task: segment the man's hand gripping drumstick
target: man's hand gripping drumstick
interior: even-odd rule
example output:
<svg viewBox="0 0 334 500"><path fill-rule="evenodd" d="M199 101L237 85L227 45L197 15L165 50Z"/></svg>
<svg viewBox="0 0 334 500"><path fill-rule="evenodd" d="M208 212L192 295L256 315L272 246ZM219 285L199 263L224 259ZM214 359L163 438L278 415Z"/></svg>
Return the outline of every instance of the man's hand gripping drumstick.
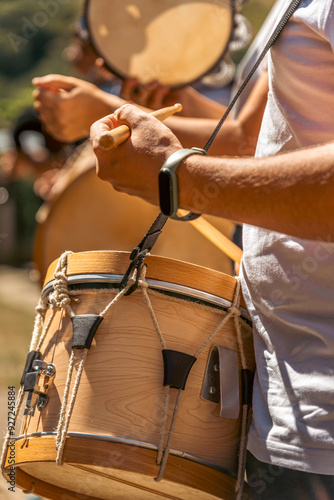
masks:
<svg viewBox="0 0 334 500"><path fill-rule="evenodd" d="M108 150L113 148L126 141L130 137L131 133L130 128L126 125L121 125L116 128L108 132L103 132L98 140L101 147ZM177 103L172 106L166 107L149 113L160 121L162 121L173 115L173 114L182 110L182 104Z"/></svg>
<svg viewBox="0 0 334 500"><path fill-rule="evenodd" d="M157 172L169 154L182 147L178 141L174 141L170 130L166 128L162 138L155 139L160 135L152 127L152 121L147 122L142 129L146 135L140 135L141 141L137 145L137 155L141 149L142 156L137 156L134 162L132 158L136 145L129 145L129 149L118 148L110 155L109 150L127 140L131 136L130 128L126 125L119 125L120 115L129 104L123 106L112 115L106 117L93 125L91 131L91 138L98 159L97 164L98 175L103 179L111 182L116 190L139 196L151 203L158 205L157 188ZM238 247L215 228L206 220L199 219L190 222L193 226L222 251L236 262L240 262L242 253ZM181 105L177 104L172 106L158 110L149 114L162 121L181 109ZM156 142L158 156L162 155L160 160L156 161L156 154L147 156L147 148ZM133 120L133 133L132 140L137 143L137 126ZM146 168L150 160L158 164L154 168ZM145 114L141 111L134 109L135 113L139 113L144 118ZM169 153L164 150L171 148ZM144 144L144 139L147 139L147 144Z"/></svg>

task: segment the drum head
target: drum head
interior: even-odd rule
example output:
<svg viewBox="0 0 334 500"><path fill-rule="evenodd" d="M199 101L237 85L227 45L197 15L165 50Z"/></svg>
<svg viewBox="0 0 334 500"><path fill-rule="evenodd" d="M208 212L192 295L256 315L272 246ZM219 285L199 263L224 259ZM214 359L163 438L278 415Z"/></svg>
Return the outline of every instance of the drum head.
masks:
<svg viewBox="0 0 334 500"><path fill-rule="evenodd" d="M132 1L108 0L86 0L86 16L88 28L93 45L111 71L121 78L136 77L142 84L156 81L174 87L186 85L197 80L212 70L224 55L231 37L233 26L234 12L232 0L204 0L200 1L182 0L136 0Z"/></svg>

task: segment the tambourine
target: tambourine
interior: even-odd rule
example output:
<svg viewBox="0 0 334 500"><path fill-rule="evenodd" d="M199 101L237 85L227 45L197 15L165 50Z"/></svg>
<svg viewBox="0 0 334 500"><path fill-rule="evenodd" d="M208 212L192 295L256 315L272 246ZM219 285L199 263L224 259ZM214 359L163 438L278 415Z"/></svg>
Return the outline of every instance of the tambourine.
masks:
<svg viewBox="0 0 334 500"><path fill-rule="evenodd" d="M184 0L86 0L85 11L87 27L93 46L111 72L121 78L137 78L142 85L154 81L176 88L193 83L214 70L227 52L232 35L235 21L235 0L204 0L200 1Z"/></svg>

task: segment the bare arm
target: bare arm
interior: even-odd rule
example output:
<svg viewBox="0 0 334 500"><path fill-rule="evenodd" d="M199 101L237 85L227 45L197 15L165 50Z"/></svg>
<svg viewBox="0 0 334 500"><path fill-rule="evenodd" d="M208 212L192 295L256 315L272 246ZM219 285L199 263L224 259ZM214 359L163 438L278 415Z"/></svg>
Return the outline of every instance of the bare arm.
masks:
<svg viewBox="0 0 334 500"><path fill-rule="evenodd" d="M247 158L242 159L232 158L208 158L190 157L182 164L179 172L180 184L180 201L182 206L194 211L198 210L305 239L320 239L334 241L334 222L333 218L334 208L334 143L322 145L261 159Z"/></svg>
<svg viewBox="0 0 334 500"><path fill-rule="evenodd" d="M32 82L40 88L35 90L35 106L48 131L59 140L67 142L75 141L88 135L90 125L95 121L113 112L127 101L117 96L105 93L90 83L74 78L57 75L49 75L42 78L37 78ZM258 134L267 97L267 74L265 73L255 87L236 121L229 120L225 123L210 151L214 154L245 155L254 154ZM208 112L209 119L201 118L190 118L175 116L170 118L165 122L171 129L185 147L203 147L210 136L225 109L224 107L208 99L197 96L196 106L200 106L203 114L205 109L205 104L209 105ZM147 107L141 107L146 111L150 111ZM66 92L57 92L60 88ZM211 118L215 114L218 118ZM189 108L190 100L187 105Z"/></svg>
<svg viewBox="0 0 334 500"><path fill-rule="evenodd" d="M334 143L326 144L262 159L191 156L182 162L178 170L180 207L193 211L215 215L266 228L305 239L323 239L327 241L334 241ZM118 111L116 123L113 115L94 124L91 131L95 150L98 160L98 175L111 183L119 190L141 197L154 204L158 204L158 185L157 180L159 169L166 159L181 146L169 129L150 116L144 114L129 105ZM131 140L111 151L104 151L99 148L96 137L102 132L109 129L111 124L128 122L132 129Z"/></svg>
<svg viewBox="0 0 334 500"><path fill-rule="evenodd" d="M136 79L128 79L123 82L121 95L128 101L133 101L142 108L157 109L172 105L178 102L182 103L183 109L179 116L184 116L194 118L208 118L219 119L226 110L226 106L205 96L192 87L188 86L177 89L171 89L170 87L162 85L157 82L153 82L142 86Z"/></svg>
<svg viewBox="0 0 334 500"><path fill-rule="evenodd" d="M265 71L255 85L249 97L237 118L237 119L225 122L210 149L210 154L215 155L222 155L245 156L254 155L263 115L267 100L268 88L268 75ZM223 113L221 109L219 114L217 115L217 119L197 119L178 117L174 116L168 119L165 123L173 132L178 138L184 147L203 147L206 143L217 124Z"/></svg>

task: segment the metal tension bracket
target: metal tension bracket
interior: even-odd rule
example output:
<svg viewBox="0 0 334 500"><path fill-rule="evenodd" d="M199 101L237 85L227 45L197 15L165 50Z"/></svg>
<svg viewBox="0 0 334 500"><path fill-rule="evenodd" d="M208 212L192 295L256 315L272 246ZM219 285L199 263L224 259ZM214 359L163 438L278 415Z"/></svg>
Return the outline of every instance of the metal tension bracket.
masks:
<svg viewBox="0 0 334 500"><path fill-rule="evenodd" d="M24 391L29 393L28 394L24 415L34 416L36 406L39 411L42 411L48 403L48 399L47 392L51 385L56 374L56 369L53 363L49 364L39 359L32 359L35 357L31 357L29 365L28 367L26 363L26 369L21 381L24 385Z"/></svg>
<svg viewBox="0 0 334 500"><path fill-rule="evenodd" d="M239 375L238 364L238 359L237 352L231 349L221 346L214 345L212 348L209 355L203 383L202 387L201 398L221 406L220 407L220 416L226 418L237 419L239 415L240 405Z"/></svg>

